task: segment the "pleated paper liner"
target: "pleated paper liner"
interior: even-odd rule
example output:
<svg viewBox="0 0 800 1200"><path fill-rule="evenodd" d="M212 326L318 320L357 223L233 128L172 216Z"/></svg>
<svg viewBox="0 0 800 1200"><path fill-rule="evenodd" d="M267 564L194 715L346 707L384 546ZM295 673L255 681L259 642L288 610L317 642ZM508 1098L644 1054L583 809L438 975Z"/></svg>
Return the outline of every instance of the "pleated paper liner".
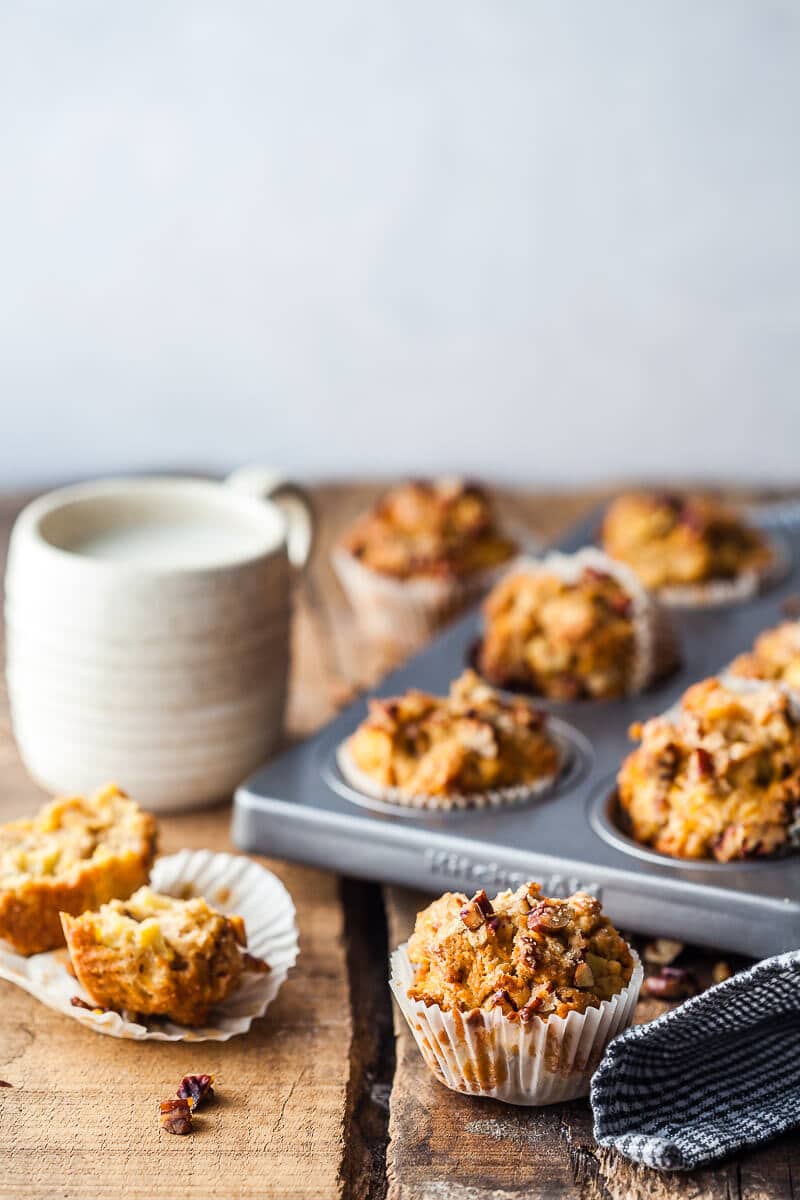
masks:
<svg viewBox="0 0 800 1200"><path fill-rule="evenodd" d="M77 996L91 1005L92 1000L66 968L68 957L66 948L27 957L20 956L0 942L0 977L25 989L47 1006L102 1034L126 1039L172 1041L223 1041L248 1031L254 1019L263 1016L280 989L299 952L294 906L288 891L276 876L248 858L224 853L185 850L156 860L149 884L154 890L178 897L202 896L219 912L244 917L249 953L266 960L272 970L265 974L246 972L236 990L212 1012L207 1026L188 1028L165 1019L111 1011L91 1011L72 1005L71 998Z"/></svg>
<svg viewBox="0 0 800 1200"><path fill-rule="evenodd" d="M460 578L445 579L422 576L399 580L371 569L338 545L331 554L332 564L363 631L370 638L408 652L421 646L450 618L486 593L518 561L513 558L495 567ZM527 532L518 536L511 532L519 544L535 550L535 542Z"/></svg>
<svg viewBox="0 0 800 1200"><path fill-rule="evenodd" d="M455 1091L492 1098L514 1105L540 1106L564 1101L589 1094L590 1080L611 1040L632 1022L643 975L642 965L633 951L634 969L629 985L611 999L581 1014L573 1011L566 1017L534 1017L528 1024L507 1019L499 1009L452 1012L408 998L408 990L414 983L414 971L404 942L391 956L390 986L427 1065L441 1083Z"/></svg>

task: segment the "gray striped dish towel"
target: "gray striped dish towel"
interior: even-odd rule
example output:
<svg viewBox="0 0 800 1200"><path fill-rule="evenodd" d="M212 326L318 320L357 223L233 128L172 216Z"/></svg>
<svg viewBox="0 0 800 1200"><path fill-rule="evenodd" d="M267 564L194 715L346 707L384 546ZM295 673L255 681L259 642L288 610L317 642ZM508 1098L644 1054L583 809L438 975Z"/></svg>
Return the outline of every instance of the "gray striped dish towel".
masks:
<svg viewBox="0 0 800 1200"><path fill-rule="evenodd" d="M595 1137L600 1145L613 1147L631 1160L663 1170L688 1170L763 1141L800 1123L800 950L764 960L699 995L650 1023L630 1028L612 1042L590 1084Z"/></svg>

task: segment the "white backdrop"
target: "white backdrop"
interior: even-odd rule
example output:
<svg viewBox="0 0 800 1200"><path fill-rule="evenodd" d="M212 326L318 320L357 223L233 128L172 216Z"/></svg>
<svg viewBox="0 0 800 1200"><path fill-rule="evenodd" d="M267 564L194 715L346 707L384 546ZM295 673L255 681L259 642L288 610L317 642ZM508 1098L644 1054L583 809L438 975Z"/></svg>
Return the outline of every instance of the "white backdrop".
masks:
<svg viewBox="0 0 800 1200"><path fill-rule="evenodd" d="M770 0L290 0L51 0L4 0L0 12L0 466L5 484L180 462L219 467L262 458L308 475L458 468L536 483L650 473L798 479L800 328L800 4Z"/></svg>

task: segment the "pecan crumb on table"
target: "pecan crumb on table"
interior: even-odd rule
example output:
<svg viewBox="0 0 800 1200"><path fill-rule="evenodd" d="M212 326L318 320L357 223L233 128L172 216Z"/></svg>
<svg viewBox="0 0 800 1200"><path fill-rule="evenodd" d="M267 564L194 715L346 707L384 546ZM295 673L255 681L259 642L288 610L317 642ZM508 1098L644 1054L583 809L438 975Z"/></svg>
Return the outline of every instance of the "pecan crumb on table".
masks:
<svg viewBox="0 0 800 1200"><path fill-rule="evenodd" d="M192 1132L192 1119L190 1102L186 1099L176 1097L165 1101L160 1102L159 1108L160 1114L160 1125L167 1133L184 1136Z"/></svg>
<svg viewBox="0 0 800 1200"><path fill-rule="evenodd" d="M183 1077L177 1091L177 1097L188 1101L193 1112L204 1101L214 1099L214 1076L207 1074L190 1074Z"/></svg>

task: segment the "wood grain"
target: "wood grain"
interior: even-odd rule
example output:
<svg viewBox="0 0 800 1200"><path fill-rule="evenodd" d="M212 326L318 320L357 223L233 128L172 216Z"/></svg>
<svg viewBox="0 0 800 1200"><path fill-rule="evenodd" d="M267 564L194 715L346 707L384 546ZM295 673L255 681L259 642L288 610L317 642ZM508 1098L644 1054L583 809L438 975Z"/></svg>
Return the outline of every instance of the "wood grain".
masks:
<svg viewBox="0 0 800 1200"><path fill-rule="evenodd" d="M0 1077L13 1084L0 1098L0 1196L13 1198L54 1196L147 1198L332 1197L341 1193L346 1104L349 1078L352 1023L342 908L337 879L326 872L264 860L283 879L297 906L301 953L297 965L264 1020L255 1022L249 1034L222 1044L135 1043L99 1036L53 1012L11 984L0 981ZM330 714L327 680L318 672L312 616L301 604L295 628L296 671L303 683L292 694L293 731L306 732ZM219 1101L197 1119L197 1134L186 1139L160 1132L156 1108L188 1071L209 1071L217 1076ZM0 701L0 821L33 811L44 797L23 772L11 737L5 692ZM161 819L161 847L167 853L182 847L228 849L229 805L211 811ZM8 502L0 508L0 537L5 539L16 504Z"/></svg>
<svg viewBox="0 0 800 1200"><path fill-rule="evenodd" d="M321 871L269 861L296 899L301 946L299 962L264 1021L256 1022L249 1036L221 1045L135 1044L98 1036L57 1015L9 984L0 982L0 1077L15 1085L0 1092L0 1197L193 1197L319 1198L418 1200L518 1200L523 1197L618 1200L628 1197L790 1198L800 1173L798 1139L790 1137L713 1170L668 1177L633 1166L593 1144L589 1108L583 1101L542 1110L521 1110L448 1092L430 1076L403 1024L396 1022L394 1046L386 974L386 948L406 938L417 909L428 898L395 888L385 891L388 933L376 885L341 882ZM370 685L393 663L383 649L363 644L328 564L328 549L337 532L377 493L377 485L331 485L315 490L322 521L318 551L297 603L289 729L292 736L305 735L326 719L349 691ZM218 1076L220 1102L197 1121L197 1135L182 1140L159 1132L156 1109L187 1070L209 1070ZM504 512L549 538L578 518L602 493L559 495L501 494ZM34 809L42 797L21 768L13 742L4 693L0 695L0 821ZM228 805L209 812L163 819L162 844L167 853L182 846L228 849ZM0 547L20 500L0 501ZM652 1001L638 1013L643 1020L661 1009Z"/></svg>

